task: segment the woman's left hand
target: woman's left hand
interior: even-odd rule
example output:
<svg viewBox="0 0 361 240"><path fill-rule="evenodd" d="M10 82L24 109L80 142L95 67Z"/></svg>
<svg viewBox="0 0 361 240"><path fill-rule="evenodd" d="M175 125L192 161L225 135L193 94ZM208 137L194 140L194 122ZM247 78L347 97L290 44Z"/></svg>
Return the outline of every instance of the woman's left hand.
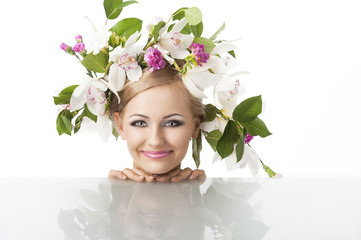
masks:
<svg viewBox="0 0 361 240"><path fill-rule="evenodd" d="M189 168L182 169L175 169L165 174L159 175L157 176L156 180L160 182L167 182L169 181L174 182L178 182L189 179L189 180L193 180L197 179L204 180L206 179L206 175L204 171L204 170L197 169L195 170L191 170L190 168Z"/></svg>

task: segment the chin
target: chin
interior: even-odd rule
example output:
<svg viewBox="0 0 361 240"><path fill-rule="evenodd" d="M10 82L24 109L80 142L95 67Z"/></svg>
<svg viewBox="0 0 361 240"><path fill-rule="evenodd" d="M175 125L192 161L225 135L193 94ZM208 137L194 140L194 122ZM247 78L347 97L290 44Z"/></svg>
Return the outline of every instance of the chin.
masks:
<svg viewBox="0 0 361 240"><path fill-rule="evenodd" d="M178 165L176 166L149 166L149 168L145 169L144 169L147 173L151 174L155 174L159 175L161 174L165 174L169 172L178 166Z"/></svg>

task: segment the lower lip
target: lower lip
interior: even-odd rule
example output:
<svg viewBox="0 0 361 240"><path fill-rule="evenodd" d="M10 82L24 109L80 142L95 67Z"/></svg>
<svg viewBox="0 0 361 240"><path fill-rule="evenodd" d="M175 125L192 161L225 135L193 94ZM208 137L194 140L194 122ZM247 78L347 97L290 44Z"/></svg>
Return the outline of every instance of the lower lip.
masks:
<svg viewBox="0 0 361 240"><path fill-rule="evenodd" d="M160 159L168 156L172 151L162 151L156 152L142 151L143 154L147 157L153 159Z"/></svg>

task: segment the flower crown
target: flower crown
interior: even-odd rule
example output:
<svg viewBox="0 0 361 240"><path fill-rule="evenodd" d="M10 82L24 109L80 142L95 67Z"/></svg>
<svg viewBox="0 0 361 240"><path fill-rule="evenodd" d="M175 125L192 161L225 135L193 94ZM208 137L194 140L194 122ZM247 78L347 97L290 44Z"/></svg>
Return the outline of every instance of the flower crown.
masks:
<svg viewBox="0 0 361 240"><path fill-rule="evenodd" d="M143 21L137 18L124 18L110 28L104 27L95 32L86 44L80 34L75 37L76 43L72 47L64 43L60 46L65 52L78 58L87 71L83 81L80 85L74 85L64 88L54 99L55 105L61 105L65 108L58 114L56 125L59 135L77 133L85 119L89 119L95 122L100 133L103 138L107 138L112 134L118 138L118 132L113 128L107 113L112 93L121 101L117 92L123 89L126 79L133 82L138 81L142 75L142 69L148 67L150 71L156 71L164 68L167 64L172 65L182 74L182 81L192 95L198 98L205 98L204 89L213 87L214 104L205 105L206 118L202 122L199 137L192 142L193 158L197 167L200 163L200 153L202 146L202 134L220 159L226 159L227 165L240 166L245 166L250 158L256 158L271 178L278 175L262 162L248 144L254 136L266 137L271 134L264 123L258 116L262 110L262 100L260 95L246 99L237 106L237 96L240 91L240 82L234 77L246 72L228 73L236 56L234 51L236 47L231 41L217 40L217 35L225 29L225 23L209 38L202 36L203 29L202 12L196 7L191 8L182 8L173 13L167 22L157 17L148 27L148 37L146 43L138 44ZM104 0L104 7L107 19L117 19L123 8L137 2L133 1L122 1ZM183 61L183 67L178 66L177 61ZM257 169L251 169L253 174L257 174Z"/></svg>

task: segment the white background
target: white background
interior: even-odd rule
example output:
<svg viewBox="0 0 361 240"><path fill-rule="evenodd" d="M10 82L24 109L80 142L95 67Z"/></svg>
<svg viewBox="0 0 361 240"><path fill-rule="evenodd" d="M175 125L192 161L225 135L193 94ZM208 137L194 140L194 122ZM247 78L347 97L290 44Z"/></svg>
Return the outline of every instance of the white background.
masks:
<svg viewBox="0 0 361 240"><path fill-rule="evenodd" d="M357 1L345 0L339 1L313 0L294 1L284 0L221 0L178 1L168 0L139 0L139 4L127 7L120 17L137 17L144 20L143 29L154 15L166 19L181 6L197 6L203 11L204 25L204 36L210 36L226 21L226 29L219 37L226 39L236 39L242 36L236 53L240 62L239 69L251 71L251 75L240 80L248 91L239 100L261 94L266 106L261 117L274 135L264 139L256 138L251 143L262 159L276 171L286 176L361 176L360 139L361 129L360 98L361 62L361 17ZM37 0L0 1L1 46L1 92L0 124L1 128L0 177L106 177L110 169L121 169L132 166L124 141L112 139L105 143L95 134L90 135L58 136L55 125L58 107L53 104L52 96L64 87L81 82L84 69L75 58L62 52L59 47L63 41L72 46L76 34L82 34L86 45L86 38L93 29L85 16L89 16L97 29L105 23L105 16L101 0L71 0L53 1ZM204 141L201 166L210 177L225 176L249 176L247 169L229 173L225 172L222 163L212 164L212 151ZM195 167L189 154L183 166Z"/></svg>

